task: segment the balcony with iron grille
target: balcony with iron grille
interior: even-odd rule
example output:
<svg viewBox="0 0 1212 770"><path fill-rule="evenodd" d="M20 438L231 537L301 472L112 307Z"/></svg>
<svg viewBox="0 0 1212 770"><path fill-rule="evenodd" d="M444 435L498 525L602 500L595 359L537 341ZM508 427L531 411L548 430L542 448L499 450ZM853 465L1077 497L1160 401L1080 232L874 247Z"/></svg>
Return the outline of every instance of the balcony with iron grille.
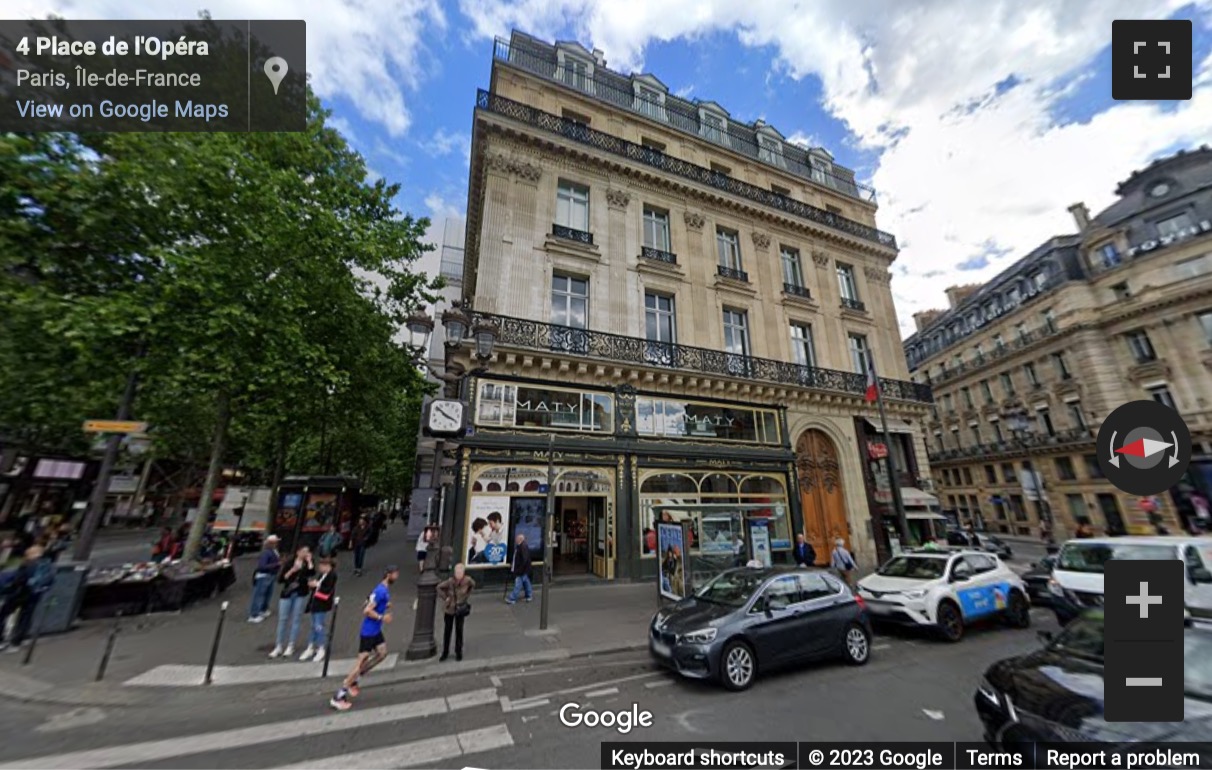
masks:
<svg viewBox="0 0 1212 770"><path fill-rule="evenodd" d="M778 193L669 155L659 150L641 145L589 127L572 119L559 116L481 89L477 94L477 109L516 121L536 130L588 146L600 151L659 170L664 173L717 189L761 205L776 208L790 216L805 220L887 248L896 249L896 240L893 235L824 209L818 208Z"/></svg>
<svg viewBox="0 0 1212 770"><path fill-rule="evenodd" d="M749 278L747 272L739 269L718 265L717 268L717 273L720 277L742 282L749 283Z"/></svg>
<svg viewBox="0 0 1212 770"><path fill-rule="evenodd" d="M587 245L593 245L593 234L588 232L557 224L553 224L552 229L552 235L555 237Z"/></svg>
<svg viewBox="0 0 1212 770"><path fill-rule="evenodd" d="M497 347L503 350L517 349L584 357L588 359L741 379L767 383L844 393L860 397L866 393L866 375L671 343L561 326L532 320L475 312L471 322L491 324L497 331ZM886 399L929 404L933 402L930 386L906 381L880 378L881 392Z"/></svg>
<svg viewBox="0 0 1212 770"><path fill-rule="evenodd" d="M671 265L677 265L677 259L676 254L647 246L643 246L641 252L641 257L645 259L656 261Z"/></svg>
<svg viewBox="0 0 1212 770"><path fill-rule="evenodd" d="M783 286L783 290L785 294L792 296L810 300L811 296L810 290L808 288L798 284L784 282Z"/></svg>
<svg viewBox="0 0 1212 770"><path fill-rule="evenodd" d="M865 304L858 299L846 297L842 297L841 302L841 307L844 309L860 312L866 312Z"/></svg>

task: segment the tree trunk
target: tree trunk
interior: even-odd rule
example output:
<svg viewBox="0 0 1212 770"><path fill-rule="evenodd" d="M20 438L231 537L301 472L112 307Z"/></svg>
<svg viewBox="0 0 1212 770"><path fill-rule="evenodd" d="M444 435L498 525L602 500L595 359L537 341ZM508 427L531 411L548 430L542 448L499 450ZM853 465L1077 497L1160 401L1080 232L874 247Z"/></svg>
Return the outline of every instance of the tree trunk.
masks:
<svg viewBox="0 0 1212 770"><path fill-rule="evenodd" d="M275 455L275 459L270 486L271 492L266 530L267 534L272 533L276 522L279 499L278 489L285 475L286 470L287 454L290 442L287 425L280 427L278 448Z"/></svg>
<svg viewBox="0 0 1212 770"><path fill-rule="evenodd" d="M225 389L218 393L217 402L218 408L207 475L204 483L197 516L191 526L182 559L189 561L194 560L198 554L202 538L208 525L213 502L213 496L222 470L223 458L228 428L231 420L231 396Z"/></svg>

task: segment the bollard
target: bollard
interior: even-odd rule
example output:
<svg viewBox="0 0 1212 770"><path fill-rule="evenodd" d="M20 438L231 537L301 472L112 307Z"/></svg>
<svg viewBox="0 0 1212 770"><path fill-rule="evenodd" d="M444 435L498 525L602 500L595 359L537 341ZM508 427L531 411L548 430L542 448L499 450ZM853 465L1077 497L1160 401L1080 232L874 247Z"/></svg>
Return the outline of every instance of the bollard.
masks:
<svg viewBox="0 0 1212 770"><path fill-rule="evenodd" d="M339 608L340 596L335 596L334 601L331 620L325 647L325 653L321 677L326 678L328 674L333 641L335 634L337 613Z"/></svg>
<svg viewBox="0 0 1212 770"><path fill-rule="evenodd" d="M229 606L229 601L224 601L221 605L218 621L206 671L204 684L208 685L212 683L213 671L215 665L222 632L225 616Z"/></svg>
<svg viewBox="0 0 1212 770"><path fill-rule="evenodd" d="M116 637L119 631L122 612L118 612L115 618L115 621L108 637L107 642L96 676L95 681L102 681L115 645Z"/></svg>
<svg viewBox="0 0 1212 770"><path fill-rule="evenodd" d="M31 663L33 652L39 638L45 607L47 602L47 598L45 595L37 602L31 622L30 637L22 663L23 666Z"/></svg>

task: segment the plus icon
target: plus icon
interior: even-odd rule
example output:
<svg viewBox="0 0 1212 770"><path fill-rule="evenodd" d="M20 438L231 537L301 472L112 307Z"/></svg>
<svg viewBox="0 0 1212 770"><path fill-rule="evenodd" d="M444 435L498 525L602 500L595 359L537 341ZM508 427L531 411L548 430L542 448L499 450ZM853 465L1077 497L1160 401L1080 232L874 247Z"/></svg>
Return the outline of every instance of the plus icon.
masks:
<svg viewBox="0 0 1212 770"><path fill-rule="evenodd" d="M1148 592L1148 582L1142 581L1140 584L1140 594L1136 596L1128 596L1126 600L1128 604L1134 604L1139 606L1140 619L1148 619L1149 615L1149 606L1155 604L1160 605L1164 602L1162 596L1158 595L1150 596Z"/></svg>
<svg viewBox="0 0 1212 770"><path fill-rule="evenodd" d="M1190 100L1192 92L1193 65L1192 50L1192 24L1190 20L1115 20L1112 26L1112 97L1117 100Z"/></svg>

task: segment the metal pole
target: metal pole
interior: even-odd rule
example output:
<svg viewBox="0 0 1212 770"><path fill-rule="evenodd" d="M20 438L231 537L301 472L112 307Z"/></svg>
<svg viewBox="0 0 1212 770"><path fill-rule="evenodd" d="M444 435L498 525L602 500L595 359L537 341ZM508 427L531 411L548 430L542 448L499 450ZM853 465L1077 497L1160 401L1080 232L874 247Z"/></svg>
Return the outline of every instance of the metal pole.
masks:
<svg viewBox="0 0 1212 770"><path fill-rule="evenodd" d="M109 661L116 642L116 637L119 632L121 617L122 613L119 611L115 618L115 621L108 637L106 645L96 674L95 681L102 681L106 672Z"/></svg>
<svg viewBox="0 0 1212 770"><path fill-rule="evenodd" d="M540 630L546 630L548 626L549 608L549 598L552 576L555 500L554 433L549 435L546 508L544 521L543 574L543 580L540 607Z"/></svg>
<svg viewBox="0 0 1212 770"><path fill-rule="evenodd" d="M238 511L236 526L229 543L227 553L225 558L229 561L232 559L235 553L235 547L239 534L246 508L247 496L242 501Z"/></svg>
<svg viewBox="0 0 1212 770"><path fill-rule="evenodd" d="M452 523L447 516L441 523L438 543L429 541L423 568L417 583L417 608L415 613L413 638L405 653L405 660L421 660L436 656L435 619L437 597L436 588L440 581L438 574L439 560L442 549L453 541ZM436 490L440 487L441 463L444 452L444 441L436 440L432 473L432 489ZM435 526L431 519L425 526ZM436 494L430 498L439 498Z"/></svg>
<svg viewBox="0 0 1212 770"><path fill-rule="evenodd" d="M123 434L109 434L99 472L90 497L73 554L74 560L80 562L87 561L92 549L103 512L111 474L117 459L123 437ZM138 370L134 366L128 374L124 391L117 411L116 420L123 421L130 419L139 378Z"/></svg>
<svg viewBox="0 0 1212 770"><path fill-rule="evenodd" d="M39 638L47 601L47 597L45 595L39 599L34 611L31 621L31 635L29 644L26 649L26 653L23 658L22 665L29 665L32 659L33 652Z"/></svg>
<svg viewBox="0 0 1212 770"><path fill-rule="evenodd" d="M870 367L876 383L876 400L881 423L882 436L887 450L886 462L889 475L889 481L893 499L894 509L896 513L903 543L907 546L912 544L907 517L902 498L892 444L887 424L885 408L882 396L882 391L875 368L873 352L867 352Z"/></svg>
<svg viewBox="0 0 1212 770"><path fill-rule="evenodd" d="M328 635L326 640L325 653L321 677L326 678L328 674L333 642L336 626L337 615L339 607L340 597L334 597L334 602Z"/></svg>
<svg viewBox="0 0 1212 770"><path fill-rule="evenodd" d="M213 678L213 670L215 666L225 618L229 605L229 601L224 601L221 605L219 616L211 649L205 676L204 684L208 685L212 684Z"/></svg>

